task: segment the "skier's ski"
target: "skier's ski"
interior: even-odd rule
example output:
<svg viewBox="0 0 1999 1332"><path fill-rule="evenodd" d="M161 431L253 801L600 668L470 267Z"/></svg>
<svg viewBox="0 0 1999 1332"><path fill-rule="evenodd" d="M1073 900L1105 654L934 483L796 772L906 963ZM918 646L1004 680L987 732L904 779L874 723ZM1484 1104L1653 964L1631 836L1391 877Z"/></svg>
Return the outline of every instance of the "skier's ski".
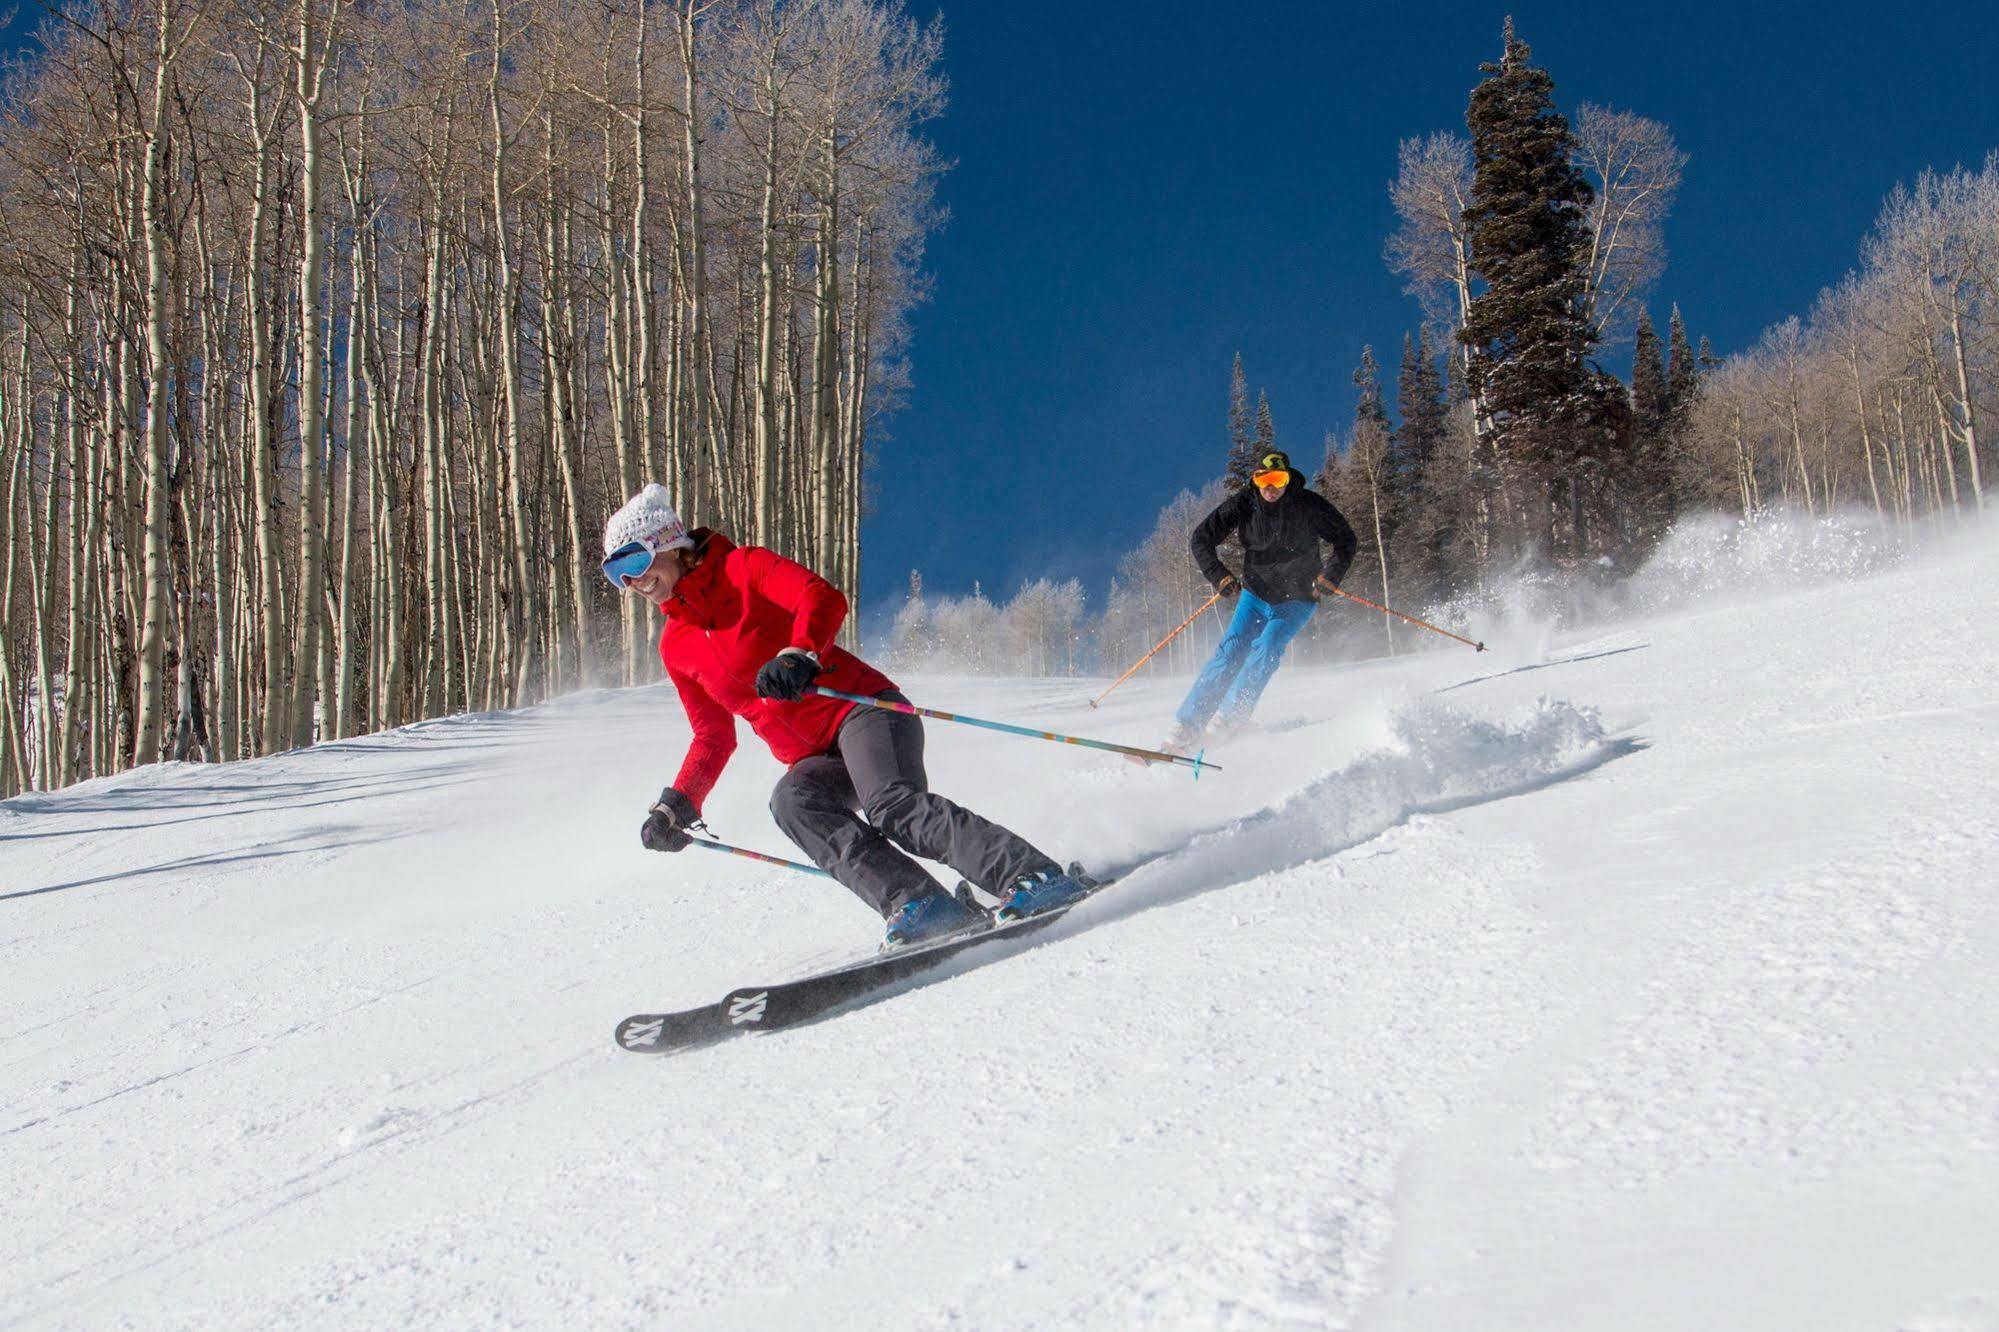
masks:
<svg viewBox="0 0 1999 1332"><path fill-rule="evenodd" d="M925 943L890 949L854 963L787 982L734 989L716 1003L675 1013L640 1014L625 1018L615 1028L616 1043L631 1052L661 1054L705 1046L741 1034L779 1029L804 1023L848 1002L879 991L897 981L929 969L972 947L1023 937L1047 926L1116 880L1087 880L1091 893L1064 906L1021 919L1002 921L989 918L972 928Z"/></svg>

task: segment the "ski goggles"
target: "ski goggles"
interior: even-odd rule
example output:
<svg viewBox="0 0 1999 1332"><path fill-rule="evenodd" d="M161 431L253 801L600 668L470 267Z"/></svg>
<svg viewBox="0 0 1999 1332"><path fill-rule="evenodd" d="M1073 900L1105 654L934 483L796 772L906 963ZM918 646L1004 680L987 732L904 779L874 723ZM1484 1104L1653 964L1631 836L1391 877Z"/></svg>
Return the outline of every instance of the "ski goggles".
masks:
<svg viewBox="0 0 1999 1332"><path fill-rule="evenodd" d="M603 558L601 567L608 580L620 591L629 588L633 580L645 574L651 567L662 547L655 539L643 538L624 544Z"/></svg>
<svg viewBox="0 0 1999 1332"><path fill-rule="evenodd" d="M1282 488L1288 486L1290 478L1290 470L1266 470L1253 473L1251 479L1253 484L1260 488Z"/></svg>

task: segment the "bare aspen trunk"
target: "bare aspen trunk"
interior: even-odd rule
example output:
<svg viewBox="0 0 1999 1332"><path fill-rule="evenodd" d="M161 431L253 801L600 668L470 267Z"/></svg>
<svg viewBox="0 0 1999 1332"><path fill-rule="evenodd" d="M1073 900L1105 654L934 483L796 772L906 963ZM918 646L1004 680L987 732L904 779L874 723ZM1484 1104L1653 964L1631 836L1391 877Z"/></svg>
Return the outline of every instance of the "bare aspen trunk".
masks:
<svg viewBox="0 0 1999 1332"><path fill-rule="evenodd" d="M1874 504L1878 515L1886 518L1886 511L1876 473L1874 442L1869 428L1867 407L1856 345L1849 341L1846 348L1846 359L1852 380L1854 403L1865 459L1867 477Z"/></svg>
<svg viewBox="0 0 1999 1332"><path fill-rule="evenodd" d="M1380 569L1380 585L1383 604L1393 604L1394 598L1391 591L1389 566L1381 517L1382 499L1378 468L1370 468L1369 475L1370 499L1374 535ZM1394 618L1384 611L1383 624L1388 653L1392 656L1396 651Z"/></svg>
<svg viewBox="0 0 1999 1332"><path fill-rule="evenodd" d="M1805 504L1808 513L1816 513L1813 487L1809 467L1804 449L1798 399L1794 380L1787 396L1787 406L1790 435L1800 484L1803 491Z"/></svg>
<svg viewBox="0 0 1999 1332"><path fill-rule="evenodd" d="M699 451L691 470L690 492L683 504L698 513L715 507L706 497L720 482L721 453L713 430L718 413L714 393L713 343L708 329L707 300L705 193L701 168L701 128L696 21L708 6L699 0L682 0L678 16L683 78L684 173L687 202L687 273L682 285L687 309L687 324L690 346L691 429Z"/></svg>
<svg viewBox="0 0 1999 1332"><path fill-rule="evenodd" d="M78 749L84 711L84 602L92 581L86 563L93 535L85 516L94 507L88 494L84 430L77 402L85 391L79 362L82 328L80 313L80 266L73 257L70 267L71 285L65 300L64 335L66 375L62 417L67 450L69 515L65 563L68 575L62 722L58 747L57 785L67 785L79 779L82 756Z"/></svg>
<svg viewBox="0 0 1999 1332"><path fill-rule="evenodd" d="M319 697L326 574L321 489L325 483L321 466L325 440L322 322L323 236L319 106L324 70L325 46L333 34L315 32L314 0L299 0L298 23L293 51L295 109L299 118L300 164L299 356L300 484L299 523L299 586L295 605L298 624L294 663L295 695L291 710L293 747L308 747L325 727L317 712L332 701Z"/></svg>
<svg viewBox="0 0 1999 1332"><path fill-rule="evenodd" d="M1919 460L1912 459L1909 445L1904 397L1899 387L1894 394L1896 452L1900 458L1898 468L1901 478L1899 501L1906 519L1913 515L1915 475L1919 467Z"/></svg>
<svg viewBox="0 0 1999 1332"><path fill-rule="evenodd" d="M772 520L776 500L775 485L780 466L776 397L777 355L777 324L780 314L777 251L777 218L779 183L779 136L782 111L777 83L780 28L774 23L764 80L767 120L763 146L763 172L760 214L757 303L757 355L753 386L754 440L752 469L754 488L751 531L756 544L769 545L773 542Z"/></svg>
<svg viewBox="0 0 1999 1332"><path fill-rule="evenodd" d="M569 546L567 565L578 683L588 684L594 671L588 621L585 560L588 547L583 516L584 503L575 440L575 411L568 389L572 382L570 362L576 352L570 328L572 301L559 285L559 276L572 270L564 251L562 225L566 224L567 211L557 194L554 152L555 124L552 114L545 114L544 273L548 289L544 299L544 376L547 387L549 432L563 495Z"/></svg>
<svg viewBox="0 0 1999 1332"><path fill-rule="evenodd" d="M380 380L384 359L375 229L371 226L357 238L364 260L364 311L362 377L367 400L371 494L371 571L376 587L370 606L371 648L377 655L378 671L372 677L371 721L378 730L403 724L407 668L405 637L408 630L403 505L404 454L403 433L396 430L403 399L400 390L392 392ZM407 320L396 320L397 365L406 364Z"/></svg>
<svg viewBox="0 0 1999 1332"><path fill-rule="evenodd" d="M1948 507L1954 511L1961 508L1958 480L1955 460L1951 450L1951 441L1957 437L1950 412L1936 373L1938 367L1933 366L1929 384L1935 415L1937 460L1948 487Z"/></svg>
<svg viewBox="0 0 1999 1332"><path fill-rule="evenodd" d="M1966 361L1962 310L1958 302L1953 300L1950 309L1950 318L1960 419L1958 436L1965 449L1968 483L1974 499L1974 507L1980 510L1984 508L1978 444L1976 405Z"/></svg>
<svg viewBox="0 0 1999 1332"><path fill-rule="evenodd" d="M506 502L511 526L512 595L506 620L508 629L505 658L511 663L511 702L528 702L538 627L537 593L529 562L533 544L524 492L525 455L520 432L521 400L517 314L517 279L507 218L505 176L510 141L503 125L500 74L506 41L502 25L502 0L493 0L493 68L488 90L492 137L491 188L492 220L498 277L496 328L505 412L504 448L507 468Z"/></svg>
<svg viewBox="0 0 1999 1332"><path fill-rule="evenodd" d="M175 470L172 484L175 497L172 554L173 565L172 584L175 605L178 647L176 719L170 752L173 761L214 761L215 753L198 684L197 653L197 598L198 576L197 553L201 544L200 500L189 496L187 470L190 465L185 455Z"/></svg>
<svg viewBox="0 0 1999 1332"><path fill-rule="evenodd" d="M255 523L259 597L251 606L259 628L263 680L257 747L259 753L276 753L291 737L281 635L280 553L278 543L278 495L272 401L272 351L263 257L270 179L270 151L259 84L252 80L246 93L255 156L245 263L247 335L250 355L249 378L250 451L256 515Z"/></svg>
<svg viewBox="0 0 1999 1332"><path fill-rule="evenodd" d="M366 224L360 213L358 196L350 195L352 234L348 264L349 281L347 331L343 353L344 381L344 416L342 432L346 456L340 504L340 557L336 581L337 611L333 685L327 734L336 740L356 733L354 691L358 666L354 659L354 570L356 551L356 512L357 466L365 452L360 446L358 387L361 353L358 331L363 318L362 231ZM363 142L359 175L366 178L366 149ZM366 104L364 100L362 124L365 128Z"/></svg>
<svg viewBox="0 0 1999 1332"><path fill-rule="evenodd" d="M20 700L16 691L11 624L0 616L0 795L10 796L28 787L28 766L25 742L20 722ZM5 545L4 575L0 575L0 609L13 605L19 543L14 539L16 502L22 492L27 452L25 446L17 448L12 461L0 475L5 478L0 491L0 528L5 531L0 540Z"/></svg>
<svg viewBox="0 0 1999 1332"><path fill-rule="evenodd" d="M841 443L839 389L840 365L839 205L840 173L836 133L830 129L822 138L825 200L821 208L815 331L813 348L811 458L818 475L810 509L814 539L827 543L826 555L839 553L845 545L834 515L841 485L837 481ZM832 566L836 576L844 573L837 558Z"/></svg>
<svg viewBox="0 0 1999 1332"><path fill-rule="evenodd" d="M629 226L627 263L634 306L632 323L633 353L630 377L638 452L642 466L650 470L655 435L653 370L655 339L653 333L654 308L651 273L645 227L650 201L649 184L647 80L647 10L643 4L636 7L633 60L634 76L634 107L630 121L634 180ZM660 475L678 501L682 495L683 480L668 458Z"/></svg>
<svg viewBox="0 0 1999 1332"><path fill-rule="evenodd" d="M1760 511L1760 500L1754 466L1754 459L1745 436L1743 415L1739 405L1733 414L1736 475L1744 516L1754 518Z"/></svg>
<svg viewBox="0 0 1999 1332"><path fill-rule="evenodd" d="M54 440L50 440L48 481L42 521L36 521L32 483L25 504L32 569L39 571L29 588L35 670L36 741L31 751L36 779L44 789L58 785L56 752L59 733L50 632L55 613L54 557L60 531ZM23 449L33 451L36 433L29 351L29 311L25 299L21 309L21 331L15 399L15 432ZM4 633L5 609L11 602L0 597L0 633Z"/></svg>
<svg viewBox="0 0 1999 1332"><path fill-rule="evenodd" d="M626 363L632 343L629 333L630 309L643 302L644 294L629 287L630 271L613 268L607 279L604 324L605 359L604 370L608 396L608 415L616 458L618 502L637 491L644 460L634 457L633 393ZM641 627L642 606L635 597L620 598L622 679L627 686L638 682L643 649ZM616 254L615 213L608 205L616 170L614 138L609 122L603 128L602 146L607 206L601 210L599 243L607 257Z"/></svg>
<svg viewBox="0 0 1999 1332"><path fill-rule="evenodd" d="M835 562L853 609L841 630L843 643L851 649L859 646L861 556L859 533L872 356L872 328L866 278L868 270L868 229L864 223L856 228L855 245L856 258L847 377L847 400L844 410L846 434L839 461L842 505L837 530L844 559Z"/></svg>
<svg viewBox="0 0 1999 1332"><path fill-rule="evenodd" d="M138 696L132 762L151 763L160 759L164 702L163 667L167 609L168 438L167 420L170 373L167 348L168 257L166 253L167 202L164 164L173 26L169 0L160 0L157 11L150 127L145 146L142 206L146 265L146 329L149 384L144 439L145 474L143 575L144 609L138 652Z"/></svg>
<svg viewBox="0 0 1999 1332"><path fill-rule="evenodd" d="M425 490L425 553L428 634L424 638L424 662L419 679L417 716L438 716L440 705L447 710L458 698L456 623L449 611L445 568L447 532L444 513L448 443L444 423L443 345L448 299L444 276L444 202L440 193L432 221L426 268L426 321L421 348L423 466Z"/></svg>

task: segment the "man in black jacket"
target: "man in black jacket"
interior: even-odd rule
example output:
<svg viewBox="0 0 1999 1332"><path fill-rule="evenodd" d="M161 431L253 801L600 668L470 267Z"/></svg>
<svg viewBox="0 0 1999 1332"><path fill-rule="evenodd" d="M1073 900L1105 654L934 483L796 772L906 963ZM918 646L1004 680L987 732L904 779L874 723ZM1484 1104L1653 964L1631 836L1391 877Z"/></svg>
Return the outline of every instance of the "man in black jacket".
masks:
<svg viewBox="0 0 1999 1332"><path fill-rule="evenodd" d="M1319 595L1339 585L1354 557L1358 542L1348 522L1324 497L1311 490L1282 451L1263 454L1252 477L1252 488L1230 496L1196 527L1190 545L1201 574L1223 595L1241 594L1227 632L1179 709L1167 749L1190 744L1218 711L1225 726L1246 721L1290 644L1312 615ZM1239 579L1226 568L1216 551L1220 541L1233 532L1243 547L1243 569ZM1318 551L1322 541L1332 547L1322 562Z"/></svg>

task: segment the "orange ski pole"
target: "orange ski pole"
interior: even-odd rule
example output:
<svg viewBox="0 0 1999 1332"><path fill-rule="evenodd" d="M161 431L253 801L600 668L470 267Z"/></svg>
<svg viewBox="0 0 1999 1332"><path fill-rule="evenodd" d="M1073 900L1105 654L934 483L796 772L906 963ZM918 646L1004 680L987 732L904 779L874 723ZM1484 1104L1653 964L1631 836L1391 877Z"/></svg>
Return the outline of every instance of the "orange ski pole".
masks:
<svg viewBox="0 0 1999 1332"><path fill-rule="evenodd" d="M1475 642L1425 621L1345 590L1321 578L1314 581L1316 586L1346 599L1393 616L1471 647L1480 652L1487 650L1483 642Z"/></svg>
<svg viewBox="0 0 1999 1332"><path fill-rule="evenodd" d="M1221 599L1223 594L1218 591L1149 651L1095 699L1091 700L1089 706L1094 709L1106 697L1134 674L1170 642L1193 623L1197 618Z"/></svg>

